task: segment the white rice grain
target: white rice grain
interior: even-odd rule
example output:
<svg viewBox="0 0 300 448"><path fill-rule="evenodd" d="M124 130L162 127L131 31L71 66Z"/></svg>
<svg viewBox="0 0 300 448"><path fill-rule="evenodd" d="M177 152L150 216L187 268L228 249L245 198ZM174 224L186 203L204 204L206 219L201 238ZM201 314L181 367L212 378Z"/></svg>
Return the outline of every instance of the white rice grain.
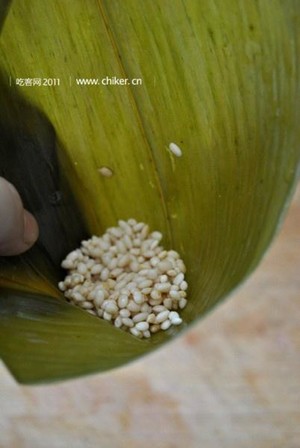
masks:
<svg viewBox="0 0 300 448"><path fill-rule="evenodd" d="M109 168L105 166L103 166L99 168L98 171L103 177L112 177L113 173L113 171Z"/></svg>
<svg viewBox="0 0 300 448"><path fill-rule="evenodd" d="M181 157L182 155L182 151L180 147L176 144L172 142L169 145L169 149L172 153L173 154L177 157Z"/></svg>

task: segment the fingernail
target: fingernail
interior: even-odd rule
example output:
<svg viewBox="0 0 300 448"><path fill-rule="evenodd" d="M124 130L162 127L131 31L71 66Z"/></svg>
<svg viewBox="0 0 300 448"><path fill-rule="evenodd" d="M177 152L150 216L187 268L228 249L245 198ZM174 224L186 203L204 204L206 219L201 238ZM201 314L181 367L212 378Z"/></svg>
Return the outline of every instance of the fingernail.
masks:
<svg viewBox="0 0 300 448"><path fill-rule="evenodd" d="M26 210L24 210L24 233L23 238L26 245L31 246L34 244L38 237L39 233L38 225L35 219L31 213Z"/></svg>

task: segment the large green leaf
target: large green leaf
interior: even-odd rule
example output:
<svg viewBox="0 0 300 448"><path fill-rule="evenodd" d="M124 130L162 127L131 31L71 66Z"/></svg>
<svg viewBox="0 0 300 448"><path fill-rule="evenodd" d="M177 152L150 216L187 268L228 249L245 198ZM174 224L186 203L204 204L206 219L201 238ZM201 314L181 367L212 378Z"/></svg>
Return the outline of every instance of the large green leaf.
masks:
<svg viewBox="0 0 300 448"><path fill-rule="evenodd" d="M58 261L88 233L99 234L119 219L136 218L163 232L165 246L179 251L186 263L189 286L189 303L183 314L186 324L195 321L234 289L256 266L274 234L295 180L299 157L299 65L300 7L298 1L263 0L248 2L233 0L165 0L117 0L65 1L13 0L1 34L0 61L7 81L2 82L1 140L5 143L0 153L0 174L17 184L29 209L37 216L41 229L41 238L37 247L25 256L2 261L0 321L1 326L0 353L15 376L22 382L47 381L114 367L139 356L175 335L173 331L155 336L149 341L141 341L61 301L55 282L62 276ZM142 78L141 86L77 86L76 78L106 78ZM60 87L13 87L16 78L60 78ZM182 148L183 156L177 159L168 150L169 142L176 142ZM115 175L105 179L98 173L101 166L109 166ZM7 157L12 147L17 157Z"/></svg>

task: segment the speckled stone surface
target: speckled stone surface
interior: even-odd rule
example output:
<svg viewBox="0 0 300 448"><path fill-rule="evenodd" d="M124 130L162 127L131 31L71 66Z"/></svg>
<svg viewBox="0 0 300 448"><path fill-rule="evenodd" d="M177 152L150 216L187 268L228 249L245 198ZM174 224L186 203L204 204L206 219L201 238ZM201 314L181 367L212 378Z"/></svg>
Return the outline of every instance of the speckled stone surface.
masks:
<svg viewBox="0 0 300 448"><path fill-rule="evenodd" d="M282 229L258 269L238 291L183 336L149 356L121 369L108 373L50 386L26 387L16 384L4 366L0 364L0 448L178 448L300 448L300 210L300 190L299 188Z"/></svg>

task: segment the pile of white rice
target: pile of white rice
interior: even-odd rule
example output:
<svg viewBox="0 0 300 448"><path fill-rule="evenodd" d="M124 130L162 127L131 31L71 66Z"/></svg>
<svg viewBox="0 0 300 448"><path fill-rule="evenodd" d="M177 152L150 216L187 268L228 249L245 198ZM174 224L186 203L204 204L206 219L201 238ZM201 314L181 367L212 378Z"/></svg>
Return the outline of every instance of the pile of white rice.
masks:
<svg viewBox="0 0 300 448"><path fill-rule="evenodd" d="M183 322L178 312L185 307L187 303L186 297L187 283L184 278L186 268L178 253L172 249L168 251L159 245L163 235L157 231L150 233L148 225L129 218L128 222L120 219L118 227L109 228L102 237L93 236L90 240L82 241L80 248L73 251L62 262L62 267L68 270L68 274L59 285L68 301L84 309L90 313L111 322L116 327L128 331L133 335L140 338L147 338L160 330L167 330L173 325L179 325Z"/></svg>

